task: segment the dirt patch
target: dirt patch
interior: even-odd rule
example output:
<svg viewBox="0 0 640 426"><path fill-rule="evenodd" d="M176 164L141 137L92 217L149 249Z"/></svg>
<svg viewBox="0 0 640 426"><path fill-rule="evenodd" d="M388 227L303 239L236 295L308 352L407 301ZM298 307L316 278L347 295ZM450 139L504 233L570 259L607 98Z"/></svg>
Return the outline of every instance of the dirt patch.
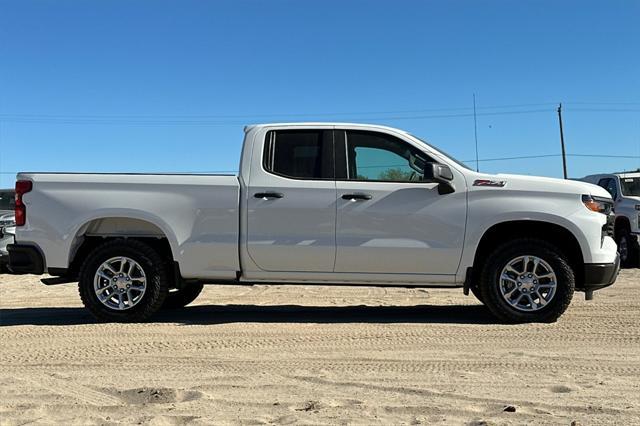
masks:
<svg viewBox="0 0 640 426"><path fill-rule="evenodd" d="M80 305L75 284L45 287L33 276L0 276L0 416L2 425L35 424L134 424L169 425L192 424L452 424L636 424L640 416L640 298L634 297L640 285L640 270L624 270L615 286L596 292L595 299L587 303L579 292L565 315L555 324L500 325L474 298L462 296L462 290L300 286L207 286L193 307L161 312L153 322L141 324L96 324Z"/></svg>

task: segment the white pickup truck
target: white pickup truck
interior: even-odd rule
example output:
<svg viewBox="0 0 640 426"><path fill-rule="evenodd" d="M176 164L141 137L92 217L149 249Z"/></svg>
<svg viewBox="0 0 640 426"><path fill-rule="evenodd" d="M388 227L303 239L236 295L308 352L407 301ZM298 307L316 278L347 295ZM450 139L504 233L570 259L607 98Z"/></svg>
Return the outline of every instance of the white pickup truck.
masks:
<svg viewBox="0 0 640 426"><path fill-rule="evenodd" d="M163 306L184 306L195 299L205 283L283 283L298 284L427 287L460 287L475 294L500 320L509 322L554 321L567 309L575 290L584 291L589 299L593 291L614 283L619 270L619 258L613 236L612 198L603 188L588 183L539 177L480 174L407 132L382 126L326 123L253 125L246 127L239 175L96 174L18 173L16 187L16 244L9 246L11 271L18 273L50 274L57 277L43 280L47 284L79 281L79 292L86 307L97 319L109 321L143 321Z"/></svg>

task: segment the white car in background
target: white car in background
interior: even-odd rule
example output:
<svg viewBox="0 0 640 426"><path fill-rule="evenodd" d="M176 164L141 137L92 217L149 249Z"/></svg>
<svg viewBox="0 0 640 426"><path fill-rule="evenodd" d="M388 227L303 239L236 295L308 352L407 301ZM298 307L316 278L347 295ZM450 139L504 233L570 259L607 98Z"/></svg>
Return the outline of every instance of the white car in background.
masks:
<svg viewBox="0 0 640 426"><path fill-rule="evenodd" d="M599 185L610 193L614 201L615 223L614 233L620 254L622 267L637 267L640 263L640 169L634 172L625 172L606 174L599 174L587 176L580 180Z"/></svg>

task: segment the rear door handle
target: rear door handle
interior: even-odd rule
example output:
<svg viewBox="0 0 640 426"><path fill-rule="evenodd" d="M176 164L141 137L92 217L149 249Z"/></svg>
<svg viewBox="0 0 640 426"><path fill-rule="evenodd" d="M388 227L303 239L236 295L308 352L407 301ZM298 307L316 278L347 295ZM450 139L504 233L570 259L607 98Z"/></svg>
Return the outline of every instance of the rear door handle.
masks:
<svg viewBox="0 0 640 426"><path fill-rule="evenodd" d="M260 193L255 193L254 196L256 198L268 199L271 198L283 198L284 194L276 192L262 192Z"/></svg>
<svg viewBox="0 0 640 426"><path fill-rule="evenodd" d="M356 193L352 194L346 194L342 195L342 199L354 201L359 200L363 201L366 200L371 200L372 198L373 197L369 194L359 193Z"/></svg>

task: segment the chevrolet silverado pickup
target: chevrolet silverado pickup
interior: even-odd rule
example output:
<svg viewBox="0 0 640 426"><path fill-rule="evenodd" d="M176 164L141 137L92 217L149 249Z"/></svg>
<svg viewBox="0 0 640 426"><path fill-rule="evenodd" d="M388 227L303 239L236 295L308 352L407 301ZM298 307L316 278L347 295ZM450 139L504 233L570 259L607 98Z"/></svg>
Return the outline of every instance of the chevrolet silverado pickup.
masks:
<svg viewBox="0 0 640 426"><path fill-rule="evenodd" d="M208 283L340 285L426 287L459 287L472 292L501 322L553 322L562 315L577 290L590 299L594 291L614 283L619 270L619 257L613 235L612 199L605 189L588 183L539 177L477 173L437 148L406 132L384 126L326 123L301 123L246 126L238 175L18 173L16 185L15 244L9 246L10 268L14 273L51 274L45 284L77 282L84 306L100 321L143 321L163 307L181 307L193 301Z"/></svg>

